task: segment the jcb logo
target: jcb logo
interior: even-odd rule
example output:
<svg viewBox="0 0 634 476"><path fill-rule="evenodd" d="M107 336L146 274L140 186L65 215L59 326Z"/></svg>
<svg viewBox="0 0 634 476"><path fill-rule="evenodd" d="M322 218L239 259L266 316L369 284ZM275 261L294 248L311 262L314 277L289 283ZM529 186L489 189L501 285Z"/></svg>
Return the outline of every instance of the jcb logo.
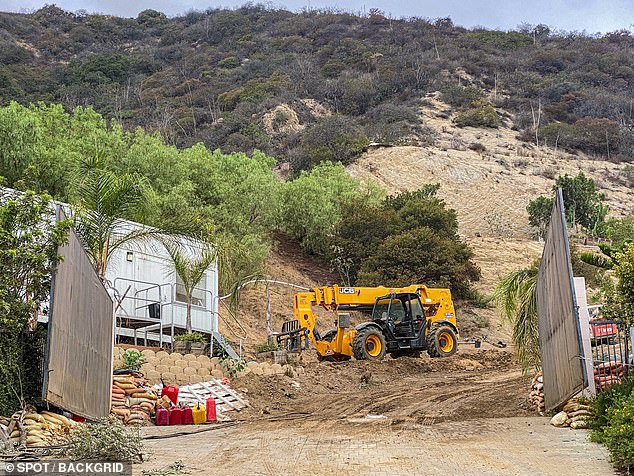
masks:
<svg viewBox="0 0 634 476"><path fill-rule="evenodd" d="M342 294L355 294L355 292L354 288L346 287L342 288L339 288L339 293Z"/></svg>

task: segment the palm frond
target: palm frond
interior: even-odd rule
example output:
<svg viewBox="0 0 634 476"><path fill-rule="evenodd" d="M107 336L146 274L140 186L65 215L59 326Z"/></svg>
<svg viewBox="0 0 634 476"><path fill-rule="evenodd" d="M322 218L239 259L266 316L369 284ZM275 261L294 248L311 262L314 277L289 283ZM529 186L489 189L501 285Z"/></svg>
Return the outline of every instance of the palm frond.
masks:
<svg viewBox="0 0 634 476"><path fill-rule="evenodd" d="M537 265L533 266L515 271L502 278L496 287L493 297L501 309L503 318L512 325L512 336L516 349L518 360L523 370L527 371L532 368L540 368L540 356L536 298Z"/></svg>

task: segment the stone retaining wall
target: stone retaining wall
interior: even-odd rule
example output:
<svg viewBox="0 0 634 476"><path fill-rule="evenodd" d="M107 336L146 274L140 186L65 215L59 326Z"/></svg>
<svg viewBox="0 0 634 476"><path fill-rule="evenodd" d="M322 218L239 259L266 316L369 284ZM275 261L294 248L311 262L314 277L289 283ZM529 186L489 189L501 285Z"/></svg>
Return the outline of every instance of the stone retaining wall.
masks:
<svg viewBox="0 0 634 476"><path fill-rule="evenodd" d="M208 381L213 378L232 377L223 371L219 357L210 358L206 356L197 356L190 354L170 353L163 351L155 352L151 350L143 350L142 353L145 357L145 362L140 369L151 384L157 384L163 382L169 385L184 385ZM250 374L265 376L286 374L292 377L303 374L305 370L301 367L296 367L274 363L250 361L246 366L235 378ZM122 356L126 350L135 350L114 347L114 369L120 368L123 363Z"/></svg>

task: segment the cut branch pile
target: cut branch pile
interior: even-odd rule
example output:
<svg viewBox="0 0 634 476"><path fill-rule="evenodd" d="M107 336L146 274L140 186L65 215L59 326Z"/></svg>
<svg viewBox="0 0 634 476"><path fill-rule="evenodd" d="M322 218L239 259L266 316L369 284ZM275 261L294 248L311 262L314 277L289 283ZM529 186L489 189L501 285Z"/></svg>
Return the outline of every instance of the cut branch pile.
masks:
<svg viewBox="0 0 634 476"><path fill-rule="evenodd" d="M61 415L46 411L39 413L31 413L24 411L20 411L13 414L10 418L4 417L0 417L0 447L4 446L4 449L10 449L18 447L44 447L64 443L65 440L71 429L76 423Z"/></svg>
<svg viewBox="0 0 634 476"><path fill-rule="evenodd" d="M157 399L157 394L147 381L138 373L129 373L131 374L113 375L112 394L112 402L111 413L115 415L122 420L125 425L143 425L151 423L151 417L154 413Z"/></svg>

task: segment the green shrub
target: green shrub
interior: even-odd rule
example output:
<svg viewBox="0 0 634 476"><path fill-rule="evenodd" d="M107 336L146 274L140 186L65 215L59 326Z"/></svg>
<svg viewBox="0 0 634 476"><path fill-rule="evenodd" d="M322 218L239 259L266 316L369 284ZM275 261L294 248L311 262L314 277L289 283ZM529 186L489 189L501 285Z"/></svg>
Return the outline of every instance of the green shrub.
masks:
<svg viewBox="0 0 634 476"><path fill-rule="evenodd" d="M494 107L490 105L485 105L474 108L458 113L454 119L454 123L459 127L465 127L469 126L474 127L482 127L497 128L500 124L500 119Z"/></svg>
<svg viewBox="0 0 634 476"><path fill-rule="evenodd" d="M208 340L204 334L197 332L184 333L186 334L177 335L174 339L175 341L180 342L204 343Z"/></svg>
<svg viewBox="0 0 634 476"><path fill-rule="evenodd" d="M256 353L261 353L268 352L277 351L279 350L279 346L275 343L263 342L265 343L261 343L256 346Z"/></svg>
<svg viewBox="0 0 634 476"><path fill-rule="evenodd" d="M230 69L236 68L240 66L240 61L237 57L233 56L230 56L223 59L218 62L218 66L223 68Z"/></svg>
<svg viewBox="0 0 634 476"><path fill-rule="evenodd" d="M593 415L591 425L592 431L591 435L593 440L604 444L608 449L612 462L617 469L629 473L634 469L634 378L626 382L615 386L599 394L592 403Z"/></svg>
<svg viewBox="0 0 634 476"><path fill-rule="evenodd" d="M139 370L141 366L145 363L145 356L141 352L134 350L127 350L123 355L123 367L126 369Z"/></svg>
<svg viewBox="0 0 634 476"><path fill-rule="evenodd" d="M470 86L465 87L452 85L444 88L442 91L442 100L454 107L463 108L471 107L473 103L479 101L482 97L482 91L478 88Z"/></svg>

